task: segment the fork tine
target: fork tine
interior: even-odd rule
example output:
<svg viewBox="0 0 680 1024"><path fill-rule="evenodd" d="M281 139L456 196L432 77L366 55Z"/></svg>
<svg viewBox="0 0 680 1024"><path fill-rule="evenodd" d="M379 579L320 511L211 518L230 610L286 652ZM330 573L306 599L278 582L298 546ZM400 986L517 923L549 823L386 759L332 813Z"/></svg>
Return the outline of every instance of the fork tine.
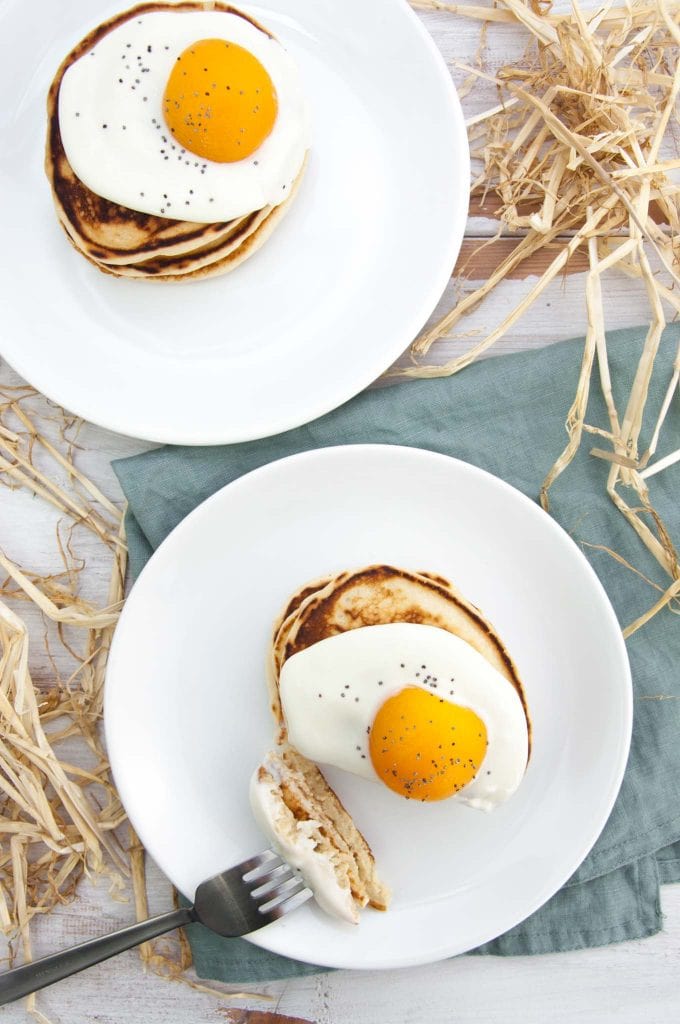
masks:
<svg viewBox="0 0 680 1024"><path fill-rule="evenodd" d="M260 906L270 903L288 894L290 890L299 885L302 880L299 875L290 872L287 877L274 879L271 883L264 885L258 890L251 892L251 895Z"/></svg>
<svg viewBox="0 0 680 1024"><path fill-rule="evenodd" d="M251 894L255 894L257 889L269 883L277 880L282 881L292 870L287 863L283 862L269 869L268 865L256 873L254 878L252 871L244 880L244 885L250 890Z"/></svg>
<svg viewBox="0 0 680 1024"><path fill-rule="evenodd" d="M285 863L269 874L262 877L253 883L249 883L250 887L250 895L259 903L263 902L263 897L270 891L293 878L299 878L299 875Z"/></svg>
<svg viewBox="0 0 680 1024"><path fill-rule="evenodd" d="M289 885L284 893L270 898L263 903L260 903L257 908L267 921L272 921L276 918L280 918L281 913L274 913L295 897L307 891L311 896L311 891L307 888L302 879L296 880L293 885ZM287 913L289 910L283 910L282 913Z"/></svg>
<svg viewBox="0 0 680 1024"><path fill-rule="evenodd" d="M284 900L274 906L269 910L265 912L260 908L260 912L268 923L275 921L292 911L296 909L312 898L313 895L310 889L303 887L291 894Z"/></svg>
<svg viewBox="0 0 680 1024"><path fill-rule="evenodd" d="M251 882L256 878L262 876L279 867L284 863L279 855L270 850L266 850L259 854L240 863L238 867L242 879L247 882Z"/></svg>
<svg viewBox="0 0 680 1024"><path fill-rule="evenodd" d="M268 913L276 906L283 903L286 900L302 892L306 887L305 882L301 879L296 879L282 887L282 892L271 896L258 905L258 910L263 913Z"/></svg>

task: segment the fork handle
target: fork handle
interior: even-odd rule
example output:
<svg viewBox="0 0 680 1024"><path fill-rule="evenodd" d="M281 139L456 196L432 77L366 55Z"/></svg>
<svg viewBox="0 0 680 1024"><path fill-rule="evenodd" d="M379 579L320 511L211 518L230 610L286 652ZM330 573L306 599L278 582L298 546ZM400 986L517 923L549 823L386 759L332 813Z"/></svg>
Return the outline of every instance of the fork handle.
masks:
<svg viewBox="0 0 680 1024"><path fill-rule="evenodd" d="M170 931L188 924L195 920L194 907L178 909L83 943L66 950L18 967L0 976L0 1005L4 1005L45 987L142 943Z"/></svg>

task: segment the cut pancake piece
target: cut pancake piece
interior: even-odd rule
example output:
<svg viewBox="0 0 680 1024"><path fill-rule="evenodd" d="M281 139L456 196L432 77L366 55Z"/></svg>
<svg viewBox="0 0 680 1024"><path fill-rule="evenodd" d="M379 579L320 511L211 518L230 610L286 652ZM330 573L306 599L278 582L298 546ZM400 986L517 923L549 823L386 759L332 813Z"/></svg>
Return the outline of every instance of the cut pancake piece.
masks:
<svg viewBox="0 0 680 1024"><path fill-rule="evenodd" d="M357 628L397 622L409 622L439 627L463 639L482 655L516 690L522 702L529 729L530 725L524 691L515 665L493 627L475 607L449 582L440 576L383 565L373 565L319 581L317 590L308 583L288 602L283 615L276 623L270 658L270 694L272 710L279 726L281 740L285 739L286 731L278 691L278 683L281 667L288 658L323 639Z"/></svg>
<svg viewBox="0 0 680 1024"><path fill-rule="evenodd" d="M385 911L389 903L389 892L376 875L374 859L370 847L317 766L289 747L269 753L251 779L250 797L254 815L262 831L287 863L298 870L313 893L319 906L331 915L352 923L359 922L359 909L367 905Z"/></svg>

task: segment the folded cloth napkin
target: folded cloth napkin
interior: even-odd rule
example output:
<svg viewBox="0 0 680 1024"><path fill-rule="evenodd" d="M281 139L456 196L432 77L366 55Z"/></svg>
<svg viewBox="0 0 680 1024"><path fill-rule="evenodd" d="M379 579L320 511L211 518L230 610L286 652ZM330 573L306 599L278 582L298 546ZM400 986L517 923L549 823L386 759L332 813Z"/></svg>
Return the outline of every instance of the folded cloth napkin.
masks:
<svg viewBox="0 0 680 1024"><path fill-rule="evenodd" d="M367 392L317 421L273 438L223 447L201 448L166 447L113 464L130 505L127 520L132 572L136 575L170 530L199 503L230 481L261 465L296 452L337 444L378 442L414 446L456 456L496 474L535 499L543 479L566 440L565 419L575 391L584 341L577 339L538 351L497 358L473 365L453 378L405 383ZM661 928L659 884L680 880L680 620L667 607L627 641L635 689L634 726L631 753L620 795L599 841L570 881L545 906L513 930L475 951L486 954L531 954L593 946L652 935ZM622 626L627 626L655 602L669 580L606 495L608 463L589 455L593 438L585 436L578 456L552 489L552 515L582 547L605 587ZM312 972L317 968L268 953L241 939L223 940L197 925L189 930L198 975L230 982L254 982ZM607 338L614 393L620 409L624 408L646 333L641 329L614 333ZM651 379L642 442L647 444L671 377L680 334L680 326L671 326L664 335ZM649 480L654 504L672 536L680 537L680 463ZM658 457L680 448L680 414L675 398L662 433ZM608 417L599 387L592 388L587 422L608 429ZM643 578L611 556L613 550L636 568Z"/></svg>

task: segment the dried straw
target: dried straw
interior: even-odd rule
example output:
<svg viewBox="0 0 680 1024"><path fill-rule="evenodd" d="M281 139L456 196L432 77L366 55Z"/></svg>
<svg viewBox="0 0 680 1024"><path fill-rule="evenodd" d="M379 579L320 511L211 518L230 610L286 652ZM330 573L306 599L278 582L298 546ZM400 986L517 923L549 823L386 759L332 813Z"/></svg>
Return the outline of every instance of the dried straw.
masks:
<svg viewBox="0 0 680 1024"><path fill-rule="evenodd" d="M677 548L652 504L647 481L680 460L680 450L653 461L662 430L679 388L680 351L648 444L642 445L642 425L657 351L668 314L679 314L677 251L680 228L680 188L671 177L680 162L661 155L674 121L680 87L680 0L641 0L586 12L573 0L570 12L556 14L538 0L497 0L493 7L451 4L433 0L411 0L416 9L443 11L489 24L521 26L528 36L525 58L491 75L479 68L463 68L469 74L494 82L500 102L467 122L477 168L472 193L484 201L492 196L501 231L523 234L520 242L483 284L457 302L450 311L412 343L413 366L393 371L393 376L436 377L458 373L490 349L514 326L580 249L587 254L589 268L584 288L587 330L576 394L566 417L567 443L544 480L539 499L548 511L550 486L567 470L587 434L595 434L606 442L591 453L610 463L606 493L672 582L657 602L624 631L629 636L677 598L680 572ZM650 324L625 406L619 409L614 399L608 359L601 277L614 270L638 278L645 287L650 309ZM552 253L547 268L516 307L465 353L441 365L421 361L434 344L481 304L515 268L539 251ZM600 386L608 411L609 431L585 422L589 393L594 386Z"/></svg>
<svg viewBox="0 0 680 1024"><path fill-rule="evenodd" d="M12 490L26 490L47 503L61 516L55 532L55 548L63 569L48 575L19 565L8 552L0 550L0 928L9 939L9 963L14 962L16 942L20 942L24 962L32 958L31 925L35 918L75 899L77 883L85 875L105 878L114 897L123 900L126 887L131 884L138 919L148 916L144 852L133 832L126 842L125 815L116 792L100 734L106 661L113 631L123 601L126 561L123 512L74 463L79 425L26 386L0 388L0 483ZM176 942L145 943L140 951L143 964L158 974L224 998L258 994L210 990L184 975L192 960L184 933ZM110 566L110 582L101 608L83 596L87 574L75 548L83 530L94 536ZM27 623L35 620L35 609L44 625L39 647L45 642L53 672L35 677L30 668L39 653ZM72 664L68 678L62 678L51 650L55 643L64 648L60 664ZM26 1008L41 1024L49 1024L30 996Z"/></svg>
<svg viewBox="0 0 680 1024"><path fill-rule="evenodd" d="M83 567L73 552L72 534L64 544L60 528L56 530L57 548L64 565L63 572L45 576L21 567L3 551L0 555L0 648L0 920L9 941L10 964L14 958L14 939L21 940L24 962L32 957L30 926L35 917L73 900L77 883L84 874L105 876L114 894L124 887L129 858L115 835L125 816L114 788L99 733L106 656L123 597L126 556L122 513L73 466L73 441L66 438L69 421L61 417L61 436L54 441L48 438L60 417L48 409L41 430L26 408L35 400L30 388L6 389L0 392L0 481L11 489L26 489L58 510L69 527L91 531L110 553L111 579L105 607L98 608L81 596L80 575ZM18 609L27 604L36 607L53 635L61 638L74 664L70 678L34 681L30 667L32 651L28 627ZM76 766L59 753L67 739L71 755L80 745L87 768ZM44 1020L32 996L27 1007L36 1019Z"/></svg>

